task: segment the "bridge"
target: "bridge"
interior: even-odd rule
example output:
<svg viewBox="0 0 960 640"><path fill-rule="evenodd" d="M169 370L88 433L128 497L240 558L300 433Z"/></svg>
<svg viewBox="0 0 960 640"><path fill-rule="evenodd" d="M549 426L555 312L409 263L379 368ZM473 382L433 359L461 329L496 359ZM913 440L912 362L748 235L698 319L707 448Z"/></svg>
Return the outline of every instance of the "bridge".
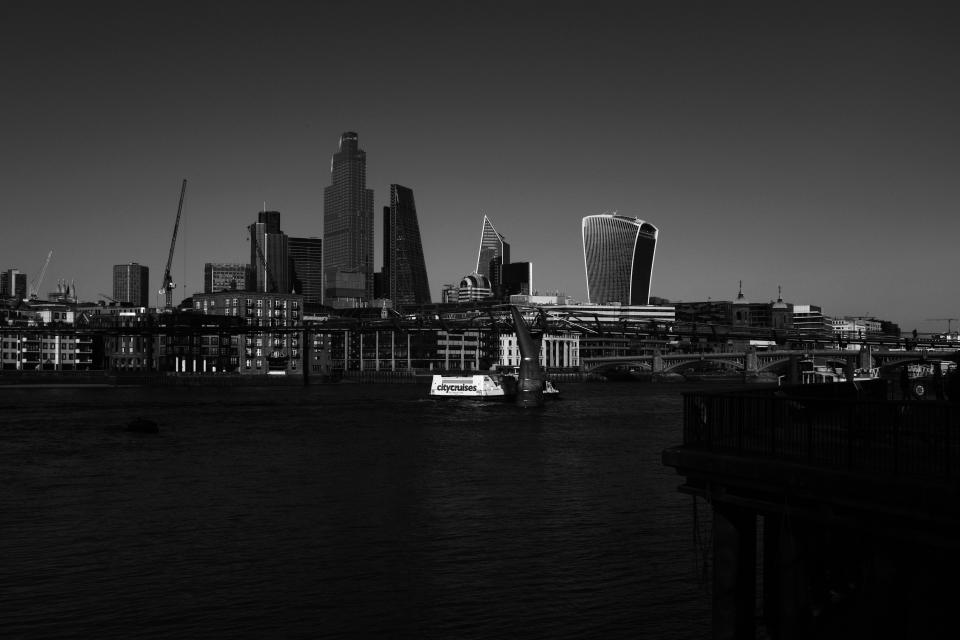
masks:
<svg viewBox="0 0 960 640"><path fill-rule="evenodd" d="M581 358L581 369L583 373L601 373L616 368L634 368L642 372L657 373L678 372L690 367L712 363L717 367L748 373L773 372L786 373L793 362L808 358L814 358L827 364L839 367L892 369L909 364L951 359L956 357L958 352L951 350L895 351L876 351L869 348L861 351L845 351L834 349L752 351L719 353L677 353L646 355Z"/></svg>

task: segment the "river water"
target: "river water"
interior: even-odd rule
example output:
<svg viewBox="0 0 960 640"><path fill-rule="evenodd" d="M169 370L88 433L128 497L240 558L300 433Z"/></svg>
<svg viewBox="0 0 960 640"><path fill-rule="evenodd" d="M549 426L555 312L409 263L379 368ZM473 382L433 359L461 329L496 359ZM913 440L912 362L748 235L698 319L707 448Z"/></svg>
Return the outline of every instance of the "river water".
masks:
<svg viewBox="0 0 960 640"><path fill-rule="evenodd" d="M150 637L696 638L709 636L709 597L697 570L691 498L676 492L682 478L660 464L660 451L681 441L681 385L626 383L560 385L564 397L536 410L467 401L432 401L421 386L345 384L302 388L199 388L0 389L0 629L4 638L89 637ZM160 435L125 433L122 425L138 415L160 423Z"/></svg>

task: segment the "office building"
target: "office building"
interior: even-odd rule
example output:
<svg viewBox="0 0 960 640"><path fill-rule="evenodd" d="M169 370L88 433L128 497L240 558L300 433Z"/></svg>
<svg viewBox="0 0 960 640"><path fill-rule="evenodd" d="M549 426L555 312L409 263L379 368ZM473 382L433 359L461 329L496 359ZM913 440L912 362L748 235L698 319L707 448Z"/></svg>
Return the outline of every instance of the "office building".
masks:
<svg viewBox="0 0 960 640"><path fill-rule="evenodd" d="M502 269L501 297L505 299L512 295L531 295L533 291L532 286L532 262L515 262L504 265Z"/></svg>
<svg viewBox="0 0 960 640"><path fill-rule="evenodd" d="M319 238L301 238L289 237L288 242L288 250L290 261L291 278L294 292L304 296L304 303L309 304L320 305L323 301L323 268L322 255L323 241Z"/></svg>
<svg viewBox="0 0 960 640"><path fill-rule="evenodd" d="M383 277L386 297L393 301L395 306L429 304L431 299L414 197L411 189L393 183L390 187L390 207L384 207L383 262Z"/></svg>
<svg viewBox="0 0 960 640"><path fill-rule="evenodd" d="M291 293L291 284L289 279L288 248L288 237L280 230L280 213L276 211L260 211L258 215L258 221L248 227L251 245L250 272L250 289L257 292L276 293Z"/></svg>
<svg viewBox="0 0 960 640"><path fill-rule="evenodd" d="M27 275L16 269L8 269L0 273L0 298L11 298L21 300L26 299L28 294L27 285Z"/></svg>
<svg viewBox="0 0 960 640"><path fill-rule="evenodd" d="M113 270L113 300L136 307L148 307L150 298L149 291L149 271L148 267L133 262L128 264L114 265Z"/></svg>
<svg viewBox="0 0 960 640"><path fill-rule="evenodd" d="M496 231L486 214L484 217L477 263L475 272L488 278L493 292L499 291L502 281L502 269L504 265L510 264L510 245L505 241L503 236Z"/></svg>
<svg viewBox="0 0 960 640"><path fill-rule="evenodd" d="M346 132L340 137L339 150L332 156L331 169L331 184L324 189L324 297L328 304L337 305L350 299L373 300L374 277L373 264L374 242L373 190L366 188L366 154L358 145L358 135L354 132Z"/></svg>
<svg viewBox="0 0 960 640"><path fill-rule="evenodd" d="M204 293L215 293L221 291L245 290L247 287L250 268L249 264L235 263L204 263Z"/></svg>
<svg viewBox="0 0 960 640"><path fill-rule="evenodd" d="M651 224L639 219L613 214L602 214L583 217L582 230L588 301L593 304L647 305L649 298L658 230Z"/></svg>
<svg viewBox="0 0 960 640"><path fill-rule="evenodd" d="M474 273L463 277L457 289L457 302L462 303L485 299L494 296L489 278L481 274Z"/></svg>

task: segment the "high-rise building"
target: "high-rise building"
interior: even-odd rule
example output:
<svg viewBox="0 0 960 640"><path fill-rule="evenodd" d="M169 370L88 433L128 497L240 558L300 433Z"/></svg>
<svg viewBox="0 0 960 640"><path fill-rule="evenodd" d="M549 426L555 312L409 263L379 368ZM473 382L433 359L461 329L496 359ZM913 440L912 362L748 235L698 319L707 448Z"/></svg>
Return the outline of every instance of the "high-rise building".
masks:
<svg viewBox="0 0 960 640"><path fill-rule="evenodd" d="M204 293L214 293L222 291L243 290L247 289L250 265L241 263L204 263Z"/></svg>
<svg viewBox="0 0 960 640"><path fill-rule="evenodd" d="M319 238L302 238L290 237L288 241L292 285L295 293L303 295L305 303L318 305L323 303L323 268L322 255L323 241Z"/></svg>
<svg viewBox="0 0 960 640"><path fill-rule="evenodd" d="M532 269L533 267L531 262L512 262L503 266L502 275L502 290L501 294L504 299L512 295L529 295L533 293L532 284Z"/></svg>
<svg viewBox="0 0 960 640"><path fill-rule="evenodd" d="M497 232L485 214L483 224L480 245L475 273L486 276L489 280L493 291L497 292L501 286L503 266L510 263L510 245L505 241L503 236Z"/></svg>
<svg viewBox="0 0 960 640"><path fill-rule="evenodd" d="M594 304L619 303L625 305L647 305L649 299L658 229L651 224L639 219L615 214L588 215L582 219L582 230L588 301Z"/></svg>
<svg viewBox="0 0 960 640"><path fill-rule="evenodd" d="M392 300L395 306L429 304L431 300L423 250L413 193L411 189L393 183L390 187L390 207L384 207L383 262L383 272L386 297Z"/></svg>
<svg viewBox="0 0 960 640"><path fill-rule="evenodd" d="M114 265L113 270L113 299L119 302L128 304L135 307L149 307L149 268L134 262L128 264Z"/></svg>
<svg viewBox="0 0 960 640"><path fill-rule="evenodd" d="M288 270L288 237L280 230L280 213L276 211L260 211L258 215L258 221L248 227L251 244L250 273L250 288L257 292L280 293L290 293L291 289Z"/></svg>
<svg viewBox="0 0 960 640"><path fill-rule="evenodd" d="M16 269L8 269L0 273L0 297L5 298L26 299L28 294L27 279L27 275Z"/></svg>
<svg viewBox="0 0 960 640"><path fill-rule="evenodd" d="M354 132L346 132L340 136L339 149L333 156L331 163L331 184L324 189L324 296L328 303L335 303L337 299L353 299L372 300L374 295L374 277L373 264L374 242L373 190L366 188L366 153L358 147L358 135Z"/></svg>

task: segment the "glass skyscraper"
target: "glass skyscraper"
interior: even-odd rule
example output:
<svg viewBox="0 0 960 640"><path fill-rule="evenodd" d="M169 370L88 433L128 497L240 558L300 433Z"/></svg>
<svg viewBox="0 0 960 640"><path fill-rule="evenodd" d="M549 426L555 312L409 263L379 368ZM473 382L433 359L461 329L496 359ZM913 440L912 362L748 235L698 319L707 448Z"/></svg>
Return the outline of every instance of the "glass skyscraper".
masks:
<svg viewBox="0 0 960 640"><path fill-rule="evenodd" d="M346 132L340 136L339 149L331 159L331 184L324 189L324 281L325 297L331 304L336 304L336 299L354 299L373 300L374 279L373 264L374 241L373 190L366 188L366 154L358 146L358 135L354 132Z"/></svg>
<svg viewBox="0 0 960 640"><path fill-rule="evenodd" d="M393 301L395 306L429 304L431 300L423 250L413 193L411 189L393 183L390 188L390 207L384 207L383 264L384 283L386 296Z"/></svg>
<svg viewBox="0 0 960 640"><path fill-rule="evenodd" d="M602 214L583 217L582 230L588 301L592 304L619 303L625 305L646 305L649 301L652 273L658 230L651 224L639 219L615 214Z"/></svg>
<svg viewBox="0 0 960 640"><path fill-rule="evenodd" d="M477 264L475 272L488 278L494 291L498 291L502 281L502 269L504 265L510 264L510 247L502 235L497 232L485 214L484 218Z"/></svg>
<svg viewBox="0 0 960 640"><path fill-rule="evenodd" d="M257 292L290 293L291 289L288 273L288 237L280 230L280 213L276 211L260 211L258 215L258 221L249 226L251 246L251 287Z"/></svg>

